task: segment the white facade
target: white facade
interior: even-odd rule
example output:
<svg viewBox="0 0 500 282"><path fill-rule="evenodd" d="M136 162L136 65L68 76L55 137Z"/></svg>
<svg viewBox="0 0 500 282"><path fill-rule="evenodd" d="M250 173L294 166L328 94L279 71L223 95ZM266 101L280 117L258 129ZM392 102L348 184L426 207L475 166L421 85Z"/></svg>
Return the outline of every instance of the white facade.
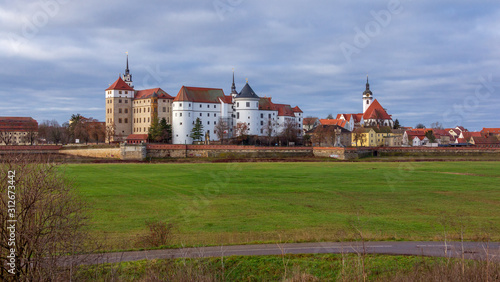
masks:
<svg viewBox="0 0 500 282"><path fill-rule="evenodd" d="M204 137L208 131L211 142L220 140L215 132L217 123L221 117L228 123L227 137L233 137L235 133L234 130L238 123L245 123L249 129L247 135L268 136L267 129L271 128L267 124L271 121L273 132L270 136L278 136L288 120L296 124L298 130L302 135L302 126L303 114L298 107L292 109L289 105L277 104L272 104L273 106L286 107L286 115L279 115L279 109L260 109L261 97L260 99L247 84L246 86L255 96L248 97L233 93L229 96L225 96L221 89L211 89L190 87L183 87L172 104L172 118L173 144L192 144L191 132L195 124L197 118L199 118L203 126ZM208 93L211 91L220 91L218 98L210 97L201 97L204 95L193 95L188 91L199 91L196 89L200 89L200 93ZM215 102L206 102L192 101L196 99L210 99ZM261 98L269 101L271 98Z"/></svg>

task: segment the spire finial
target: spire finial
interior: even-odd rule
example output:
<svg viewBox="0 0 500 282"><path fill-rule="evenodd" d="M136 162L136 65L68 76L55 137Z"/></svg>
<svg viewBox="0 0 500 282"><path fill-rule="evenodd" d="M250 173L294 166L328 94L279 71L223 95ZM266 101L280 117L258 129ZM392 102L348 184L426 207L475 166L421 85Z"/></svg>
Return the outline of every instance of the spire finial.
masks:
<svg viewBox="0 0 500 282"><path fill-rule="evenodd" d="M234 72L234 68L232 69L233 75L233 79L231 89L231 93L236 94L237 94L235 83Z"/></svg>
<svg viewBox="0 0 500 282"><path fill-rule="evenodd" d="M125 52L127 56L126 61L126 66L125 75L128 75L129 73L129 68L128 55L128 51Z"/></svg>

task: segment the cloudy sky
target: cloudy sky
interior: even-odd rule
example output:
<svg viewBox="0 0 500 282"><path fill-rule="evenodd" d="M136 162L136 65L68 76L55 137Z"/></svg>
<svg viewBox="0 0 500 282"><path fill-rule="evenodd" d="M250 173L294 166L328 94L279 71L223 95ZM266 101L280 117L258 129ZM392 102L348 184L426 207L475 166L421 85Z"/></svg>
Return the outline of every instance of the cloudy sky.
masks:
<svg viewBox="0 0 500 282"><path fill-rule="evenodd" d="M238 91L243 87L246 78L259 96L271 96L275 102L298 105L306 116L325 117L330 114L362 112L362 97L368 73L374 97L405 126L415 126L419 121L428 126L436 120L449 127L461 124L473 130L489 127L500 127L500 6L497 1L421 1L399 0L371 1L219 0L197 1L186 0L152 1L40 0L36 1L6 1L0 8L0 116L31 116L39 121L56 119L62 124L74 113L105 120L105 90L125 69L125 52L129 52L130 67L136 89L160 87L175 97L182 85L223 88L227 95L230 91L232 71L234 67Z"/></svg>

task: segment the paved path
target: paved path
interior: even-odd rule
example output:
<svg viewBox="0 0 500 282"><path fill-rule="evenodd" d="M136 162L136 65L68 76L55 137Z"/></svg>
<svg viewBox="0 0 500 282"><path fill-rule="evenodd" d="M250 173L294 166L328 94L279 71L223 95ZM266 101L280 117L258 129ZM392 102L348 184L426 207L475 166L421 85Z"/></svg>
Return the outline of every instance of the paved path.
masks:
<svg viewBox="0 0 500 282"><path fill-rule="evenodd" d="M500 262L500 242L492 242L488 243L476 242L464 242L462 247L462 243L458 242L416 242L401 241L397 242L347 242L330 242L271 244L247 245L222 246L190 248L136 251L111 253L107 253L90 257L88 263L94 264L99 263L110 263L148 259L184 258L214 257L238 255L270 255L293 254L336 253L360 253L375 254L402 255L418 255L440 257L461 257L463 252L464 257L468 259L486 259L487 255L493 261Z"/></svg>

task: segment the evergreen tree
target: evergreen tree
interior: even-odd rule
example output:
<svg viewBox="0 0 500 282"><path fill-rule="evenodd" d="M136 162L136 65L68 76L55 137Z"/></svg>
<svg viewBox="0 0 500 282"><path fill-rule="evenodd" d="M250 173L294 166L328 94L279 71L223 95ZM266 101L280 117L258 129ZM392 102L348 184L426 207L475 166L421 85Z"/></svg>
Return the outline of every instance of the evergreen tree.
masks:
<svg viewBox="0 0 500 282"><path fill-rule="evenodd" d="M394 127L392 128L396 129L399 129L401 127L398 119L396 119L394 123Z"/></svg>
<svg viewBox="0 0 500 282"><path fill-rule="evenodd" d="M161 142L167 143L171 143L170 142L172 135L172 127L169 123L168 125L167 122L165 118L162 118L159 125L161 130Z"/></svg>
<svg viewBox="0 0 500 282"><path fill-rule="evenodd" d="M327 117L326 119L334 119L333 115L330 113Z"/></svg>
<svg viewBox="0 0 500 282"><path fill-rule="evenodd" d="M191 131L190 137L195 141L201 141L201 140L203 136L203 126L201 121L198 117L192 130Z"/></svg>

